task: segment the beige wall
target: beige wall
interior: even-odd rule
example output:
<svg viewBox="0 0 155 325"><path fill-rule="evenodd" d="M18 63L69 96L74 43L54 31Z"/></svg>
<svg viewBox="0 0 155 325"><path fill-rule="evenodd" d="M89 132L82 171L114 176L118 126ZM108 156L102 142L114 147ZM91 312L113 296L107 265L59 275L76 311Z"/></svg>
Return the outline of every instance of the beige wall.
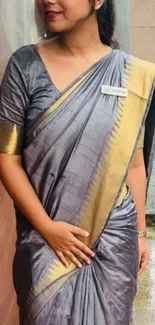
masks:
<svg viewBox="0 0 155 325"><path fill-rule="evenodd" d="M131 0L131 54L143 59L155 62L155 0Z"/></svg>
<svg viewBox="0 0 155 325"><path fill-rule="evenodd" d="M0 294L0 325L18 325L18 312L16 304L16 297L15 293L13 289L12 270L12 263L15 247L15 241L16 237L15 230L15 219L13 206L11 200L0 182Z"/></svg>

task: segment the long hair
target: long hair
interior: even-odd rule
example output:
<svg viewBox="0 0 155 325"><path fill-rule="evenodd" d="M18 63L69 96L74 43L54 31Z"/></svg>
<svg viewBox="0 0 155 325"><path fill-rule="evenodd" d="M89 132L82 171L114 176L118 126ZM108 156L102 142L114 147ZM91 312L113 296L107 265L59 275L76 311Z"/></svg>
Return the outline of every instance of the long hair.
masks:
<svg viewBox="0 0 155 325"><path fill-rule="evenodd" d="M113 48L119 48L119 45L117 41L113 39L115 29L116 21L116 12L115 7L114 0L105 0L103 4L99 10L97 10L97 19L99 31L101 42Z"/></svg>

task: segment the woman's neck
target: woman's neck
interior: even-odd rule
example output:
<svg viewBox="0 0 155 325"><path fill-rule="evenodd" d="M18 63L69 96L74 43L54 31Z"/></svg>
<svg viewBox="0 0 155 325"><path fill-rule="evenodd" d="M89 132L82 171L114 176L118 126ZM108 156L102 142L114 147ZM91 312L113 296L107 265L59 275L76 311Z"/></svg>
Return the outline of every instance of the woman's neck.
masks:
<svg viewBox="0 0 155 325"><path fill-rule="evenodd" d="M63 33L61 33L57 39L57 43L60 51L64 50L63 51L63 55L77 57L75 56L82 57L86 57L91 53L95 52L97 53L102 51L100 50L104 51L103 47L105 47L105 51L106 53L108 47L107 46L102 44L99 36L98 25L96 19L96 17L92 15L87 20L71 31Z"/></svg>

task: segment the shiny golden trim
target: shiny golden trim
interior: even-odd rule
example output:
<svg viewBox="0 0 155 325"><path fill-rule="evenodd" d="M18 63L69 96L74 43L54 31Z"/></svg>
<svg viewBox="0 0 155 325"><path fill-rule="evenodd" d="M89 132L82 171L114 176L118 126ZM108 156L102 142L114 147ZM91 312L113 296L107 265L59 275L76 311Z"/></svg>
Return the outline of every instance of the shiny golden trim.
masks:
<svg viewBox="0 0 155 325"><path fill-rule="evenodd" d="M31 322L31 310L33 310L33 301L34 303L33 320L38 315L41 310L53 297L69 279L72 276L79 270L72 262L66 273L66 270L62 267L58 265L57 266L55 270L56 273L52 275L53 265L49 266L48 270L40 281L41 282L32 288L27 301L28 306L30 306L29 310L30 312L27 316L27 320L26 318L27 323ZM40 299L40 294L42 293L44 294L44 298L42 302L42 304L37 303L37 298ZM58 269L58 276L57 273L56 275ZM35 301L34 297L36 297Z"/></svg>
<svg viewBox="0 0 155 325"><path fill-rule="evenodd" d="M137 149L142 149L144 146L145 130L145 127L144 127L141 133L141 135L137 145Z"/></svg>
<svg viewBox="0 0 155 325"><path fill-rule="evenodd" d="M72 274L73 271L77 270L77 268L74 263L70 262L70 264L68 268L67 268L63 265L61 261L56 260L51 264L53 265L49 266L47 271L37 285L35 285L33 291L36 297L39 293L40 293L52 283L53 283L59 278L63 276L65 276L70 273ZM66 280L66 277L65 278Z"/></svg>
<svg viewBox="0 0 155 325"><path fill-rule="evenodd" d="M124 184L123 189L122 187L121 193L117 201L116 207L119 207L123 202L123 201L127 195L128 191L126 184Z"/></svg>
<svg viewBox="0 0 155 325"><path fill-rule="evenodd" d="M107 142L107 152L104 152L100 160L89 188L88 193L82 207L79 219L78 226L88 231L91 235L87 238L79 237L87 246L92 247L101 234L115 203L120 190L124 183L127 170L128 170L130 161L133 156L135 149L135 145L138 138L140 129L146 112L148 101L151 91L155 75L155 65L135 58L131 57L127 67L123 86L128 88L129 94L127 98L120 99L119 106L119 113L115 124Z"/></svg>
<svg viewBox="0 0 155 325"><path fill-rule="evenodd" d="M128 192L127 188L126 183L125 183L122 190L120 195L117 201L117 203L116 207L120 206L125 198ZM137 147L137 149L143 149L144 145L145 130L145 126L142 130L141 135L138 142Z"/></svg>
<svg viewBox="0 0 155 325"><path fill-rule="evenodd" d="M5 153L13 155L20 155L22 151L23 135L23 128L20 126L7 121L0 121L0 153Z"/></svg>
<svg viewBox="0 0 155 325"><path fill-rule="evenodd" d="M87 77L91 72L90 70L84 77L77 82L68 90L52 105L47 109L33 125L29 128L27 132L27 136L31 136L30 135L36 127L52 113L70 96L73 92L73 91L77 89L77 88Z"/></svg>

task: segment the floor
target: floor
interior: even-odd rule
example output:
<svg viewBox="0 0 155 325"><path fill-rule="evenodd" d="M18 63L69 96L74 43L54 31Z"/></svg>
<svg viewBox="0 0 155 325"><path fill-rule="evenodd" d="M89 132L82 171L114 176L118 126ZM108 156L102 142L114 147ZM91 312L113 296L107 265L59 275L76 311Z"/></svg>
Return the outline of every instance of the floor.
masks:
<svg viewBox="0 0 155 325"><path fill-rule="evenodd" d="M134 313L134 319L133 324L136 325L154 325L155 323L155 225L153 225L148 227L148 241L150 249L151 255L150 262L148 267L146 271L141 277L138 282L138 292L135 304Z"/></svg>

